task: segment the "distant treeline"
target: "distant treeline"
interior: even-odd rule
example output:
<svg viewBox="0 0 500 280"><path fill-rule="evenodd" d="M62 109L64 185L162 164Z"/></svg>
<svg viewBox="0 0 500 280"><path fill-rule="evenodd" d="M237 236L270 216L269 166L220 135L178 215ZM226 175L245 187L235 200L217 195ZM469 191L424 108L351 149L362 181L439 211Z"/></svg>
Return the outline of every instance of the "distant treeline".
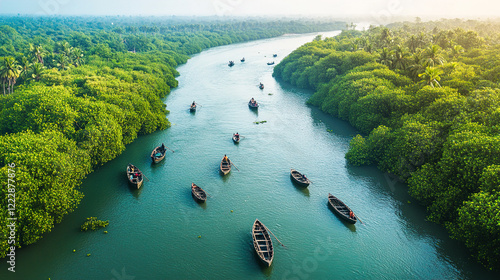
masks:
<svg viewBox="0 0 500 280"><path fill-rule="evenodd" d="M120 154L137 136L169 127L166 107L162 100L177 84L175 67L187 61L189 55L210 47L294 33L341 29L345 24L334 22L294 21L187 21L186 19L166 21L162 18L102 17L55 17L5 16L0 18L0 167L0 179L3 183L0 194L0 257L4 257L12 244L9 240L11 228L6 226L13 221L6 218L16 218L15 246L19 247L36 242L67 214L76 208L84 194L77 188L88 173Z"/></svg>
<svg viewBox="0 0 500 280"><path fill-rule="evenodd" d="M370 27L367 31L346 30L334 38L317 38L294 51L274 68L274 75L296 86L316 90L309 102L336 117L348 121L363 133L352 140L346 158L351 165L366 165L375 164L382 170L395 175L409 184L409 193L427 207L430 220L445 225L452 237L463 241L480 263L491 269L500 269L500 59L500 24L493 22L450 20L422 23L418 19L416 23L400 23L385 27Z"/></svg>

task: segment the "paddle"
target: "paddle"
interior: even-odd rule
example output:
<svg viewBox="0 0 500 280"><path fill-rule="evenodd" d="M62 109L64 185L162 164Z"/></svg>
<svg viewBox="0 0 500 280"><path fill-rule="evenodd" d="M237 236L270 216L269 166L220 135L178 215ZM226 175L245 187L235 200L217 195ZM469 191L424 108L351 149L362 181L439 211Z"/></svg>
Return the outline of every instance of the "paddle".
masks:
<svg viewBox="0 0 500 280"><path fill-rule="evenodd" d="M365 224L356 214L355 216L364 226Z"/></svg>
<svg viewBox="0 0 500 280"><path fill-rule="evenodd" d="M232 165L239 171L240 171L233 163L231 160L231 165Z"/></svg>
<svg viewBox="0 0 500 280"><path fill-rule="evenodd" d="M171 149L166 146L165 147L170 150L174 153L175 153L175 151Z"/></svg>
<svg viewBox="0 0 500 280"><path fill-rule="evenodd" d="M147 182L151 181L146 177L144 173L141 174L149 181Z"/></svg>
<svg viewBox="0 0 500 280"><path fill-rule="evenodd" d="M288 248L281 242L280 242L278 238L264 225L263 225L266 229L267 230L271 233L274 237L283 247Z"/></svg>

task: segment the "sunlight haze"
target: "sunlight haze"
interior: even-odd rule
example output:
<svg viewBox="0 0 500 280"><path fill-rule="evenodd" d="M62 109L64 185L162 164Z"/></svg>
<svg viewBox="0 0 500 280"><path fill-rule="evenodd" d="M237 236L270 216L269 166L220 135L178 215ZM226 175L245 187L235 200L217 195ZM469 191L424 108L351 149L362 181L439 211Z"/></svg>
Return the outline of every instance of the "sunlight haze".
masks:
<svg viewBox="0 0 500 280"><path fill-rule="evenodd" d="M10 1L0 0L0 14L81 15L173 15L186 16L193 15L210 16L214 15L221 16L265 16L278 15L309 16L313 15L330 16L361 16L386 19L408 16L451 17L464 17L468 18L487 17L497 17L500 6L499 2L489 0L467 1L438 1L424 0L420 1L404 0L355 0L351 1L325 0L310 0L306 1L290 0L194 0L174 1L144 0L140 1L134 0L115 1L89 0L38 0Z"/></svg>

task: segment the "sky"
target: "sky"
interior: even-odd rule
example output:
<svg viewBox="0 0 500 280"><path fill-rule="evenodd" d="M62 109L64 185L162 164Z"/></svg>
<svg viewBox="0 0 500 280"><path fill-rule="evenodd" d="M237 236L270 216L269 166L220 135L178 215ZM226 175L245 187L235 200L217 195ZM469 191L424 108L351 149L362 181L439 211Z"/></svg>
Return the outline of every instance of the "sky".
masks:
<svg viewBox="0 0 500 280"><path fill-rule="evenodd" d="M0 14L17 14L74 15L177 15L182 16L193 15L212 16L257 16L288 15L348 17L353 16L365 17L381 21L387 21L394 18L409 16L448 18L463 17L467 18L490 17L500 17L500 1L494 0L344 0L208 0L0 0Z"/></svg>

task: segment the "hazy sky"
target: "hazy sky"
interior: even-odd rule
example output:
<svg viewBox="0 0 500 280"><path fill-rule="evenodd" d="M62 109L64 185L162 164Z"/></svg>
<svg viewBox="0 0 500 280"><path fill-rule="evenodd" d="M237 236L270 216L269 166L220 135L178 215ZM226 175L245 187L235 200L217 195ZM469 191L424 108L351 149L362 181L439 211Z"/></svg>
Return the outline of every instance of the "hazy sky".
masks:
<svg viewBox="0 0 500 280"><path fill-rule="evenodd" d="M496 17L500 16L500 1L496 0L364 0L230 0L80 0L0 0L0 14L24 14L109 15L214 15L225 16L288 15L323 15L342 16L363 15L374 19L385 20L407 15L414 16L463 17L472 18L482 16Z"/></svg>

